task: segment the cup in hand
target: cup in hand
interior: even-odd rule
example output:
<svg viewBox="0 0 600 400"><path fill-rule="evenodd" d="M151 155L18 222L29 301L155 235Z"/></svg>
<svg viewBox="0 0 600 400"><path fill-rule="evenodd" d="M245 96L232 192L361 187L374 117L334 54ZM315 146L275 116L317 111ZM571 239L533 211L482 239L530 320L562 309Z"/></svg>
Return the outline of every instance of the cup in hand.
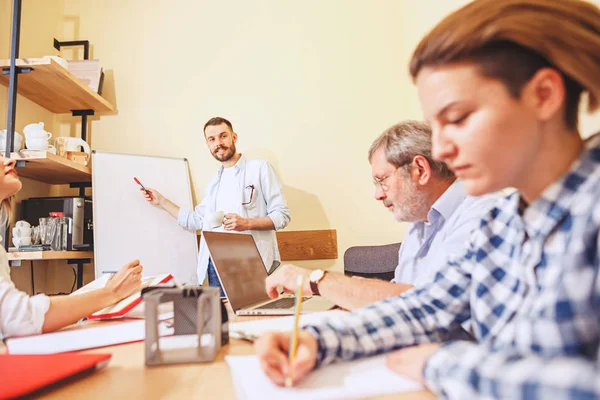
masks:
<svg viewBox="0 0 600 400"><path fill-rule="evenodd" d="M224 215L225 215L223 211L217 211L215 212L207 215L207 220L208 218L209 225L211 228L215 228L220 227L223 223Z"/></svg>

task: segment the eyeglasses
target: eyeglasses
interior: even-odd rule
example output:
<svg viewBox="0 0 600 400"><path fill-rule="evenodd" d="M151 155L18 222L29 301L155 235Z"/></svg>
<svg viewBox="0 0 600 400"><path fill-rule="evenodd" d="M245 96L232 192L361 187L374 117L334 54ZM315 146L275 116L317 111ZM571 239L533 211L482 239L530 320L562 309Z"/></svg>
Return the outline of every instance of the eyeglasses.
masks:
<svg viewBox="0 0 600 400"><path fill-rule="evenodd" d="M399 165L394 171L387 175L382 178L374 178L373 183L375 187L375 188L380 187L383 192L387 192L389 190L389 186L385 182L397 172L400 168L412 163L412 159L409 160Z"/></svg>
<svg viewBox="0 0 600 400"><path fill-rule="evenodd" d="M374 178L373 183L375 187L375 188L380 187L383 192L387 192L389 189L389 185L388 185L384 182L396 173L395 172L399 169L397 167L392 173L382 178L378 179L379 178Z"/></svg>
<svg viewBox="0 0 600 400"><path fill-rule="evenodd" d="M250 196L250 198L248 202L242 202L242 205L248 205L252 202L253 194L255 187L254 185L250 185L246 186L246 189L251 189Z"/></svg>

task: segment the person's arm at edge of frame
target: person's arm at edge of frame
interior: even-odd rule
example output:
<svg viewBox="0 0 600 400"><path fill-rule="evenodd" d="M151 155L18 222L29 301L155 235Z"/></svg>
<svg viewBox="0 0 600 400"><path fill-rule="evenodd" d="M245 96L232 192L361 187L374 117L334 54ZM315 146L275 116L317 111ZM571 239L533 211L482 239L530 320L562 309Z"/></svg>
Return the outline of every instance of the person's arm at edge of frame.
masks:
<svg viewBox="0 0 600 400"><path fill-rule="evenodd" d="M327 272L318 284L320 295L335 304L345 309L354 310L385 299L399 295L408 290L412 289L413 285L399 284L377 279L370 279L359 277L351 277L333 272ZM272 298L277 298L279 294L277 290L278 286L282 286L285 292L293 292L298 276L302 275L304 279L303 293L312 293L309 276L312 271L289 264L281 267L266 279L266 288L268 295Z"/></svg>
<svg viewBox="0 0 600 400"><path fill-rule="evenodd" d="M313 369L330 363L337 359L348 360L364 357L418 344L440 342L440 333L447 333L450 328L457 326L470 317L469 303L470 269L466 262L473 254L470 247L462 256L449 261L447 267L437 274L435 281L427 285L339 317L334 317L321 324L305 326L302 332L296 363L302 366L301 370L295 371L293 375L299 378ZM269 333L261 337L256 343L256 347L263 371L277 384L279 375L290 369L285 357L280 357L285 352L284 337L290 333Z"/></svg>

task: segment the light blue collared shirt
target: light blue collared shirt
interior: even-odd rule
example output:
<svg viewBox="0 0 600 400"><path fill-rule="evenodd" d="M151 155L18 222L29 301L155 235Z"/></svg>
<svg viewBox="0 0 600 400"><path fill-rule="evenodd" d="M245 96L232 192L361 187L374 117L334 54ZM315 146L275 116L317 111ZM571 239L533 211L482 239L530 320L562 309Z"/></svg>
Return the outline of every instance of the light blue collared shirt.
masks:
<svg viewBox="0 0 600 400"><path fill-rule="evenodd" d="M282 192L282 187L273 168L266 160L251 160L242 156L234 167L234 174L238 181L239 189L239 197L237 214L244 218L261 218L267 216L273 221L276 230L235 232L249 234L253 236L264 263L267 271L272 270L274 262L279 265L280 257L275 232L287 226L291 219L290 212ZM206 188L203 200L193 211L180 209L178 217L178 222L184 229L210 231L214 230L209 219L204 217L216 212L216 203L223 167L221 167L214 178L210 181ZM200 243L197 269L198 281L201 285L206 277L209 257L209 253L203 236ZM251 204L243 205L241 204L249 201L252 196Z"/></svg>
<svg viewBox="0 0 600 400"><path fill-rule="evenodd" d="M471 232L478 227L482 218L502 196L498 194L492 194L478 197L468 196L461 181L457 179L435 202L428 213L427 222L422 221L413 223L409 226L408 232L399 250L399 263L395 271L395 276L393 282L409 284L420 286L433 281L436 273L446 265L448 256L464 250L468 238Z"/></svg>

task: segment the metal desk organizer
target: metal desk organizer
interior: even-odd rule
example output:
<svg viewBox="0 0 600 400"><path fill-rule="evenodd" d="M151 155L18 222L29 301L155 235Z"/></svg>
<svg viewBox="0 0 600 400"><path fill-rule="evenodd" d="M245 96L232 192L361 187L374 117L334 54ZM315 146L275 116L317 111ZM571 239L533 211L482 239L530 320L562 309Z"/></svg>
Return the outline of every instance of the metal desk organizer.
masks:
<svg viewBox="0 0 600 400"><path fill-rule="evenodd" d="M145 305L145 362L146 366L182 363L205 362L213 361L221 347L229 342L227 310L220 300L220 293L218 288L195 286L179 287L164 287L156 286L142 289L142 295ZM173 335L159 336L159 325L167 323L159 320L159 305L170 301L173 305L173 322L166 327L172 328Z"/></svg>

